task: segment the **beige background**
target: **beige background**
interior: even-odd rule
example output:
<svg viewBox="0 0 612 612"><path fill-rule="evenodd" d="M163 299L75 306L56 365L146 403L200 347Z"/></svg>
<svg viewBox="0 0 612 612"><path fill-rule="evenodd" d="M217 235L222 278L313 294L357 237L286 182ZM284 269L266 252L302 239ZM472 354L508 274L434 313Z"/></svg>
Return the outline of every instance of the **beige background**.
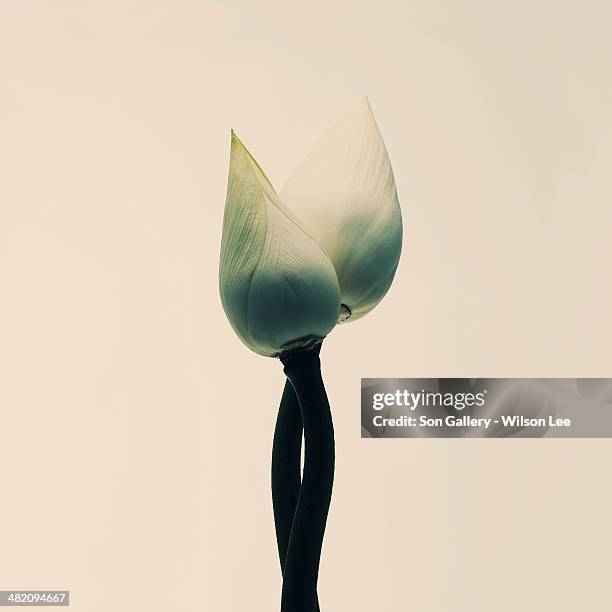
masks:
<svg viewBox="0 0 612 612"><path fill-rule="evenodd" d="M230 128L235 128L279 187L317 138L363 95L369 95L392 157L406 224L406 246L393 290L371 316L333 332L324 350L324 366L337 427L337 481L320 580L323 611L525 612L608 611L611 497L609 440L360 440L358 379L362 376L610 376L612 137L611 5L607 2L545 1L280 2L4 0L0 13L0 588L70 588L76 612L277 611L280 587L269 495L269 459L275 412L283 381L280 363L251 354L234 337L221 310L216 283Z"/></svg>

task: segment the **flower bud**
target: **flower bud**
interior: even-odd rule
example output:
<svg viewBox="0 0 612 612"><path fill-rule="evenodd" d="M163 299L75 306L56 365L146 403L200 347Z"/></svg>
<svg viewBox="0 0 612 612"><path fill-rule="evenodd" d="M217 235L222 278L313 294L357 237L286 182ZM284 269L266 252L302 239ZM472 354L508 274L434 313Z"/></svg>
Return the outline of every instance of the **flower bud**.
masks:
<svg viewBox="0 0 612 612"><path fill-rule="evenodd" d="M268 179L252 156L232 131L229 175L222 236L219 281L222 304L232 327L243 343L256 353L267 356L276 356L284 350L301 346L326 336L336 323L340 307L338 282L333 265L321 247L307 232L295 215L282 203Z"/></svg>
<svg viewBox="0 0 612 612"><path fill-rule="evenodd" d="M289 179L280 194L281 198L304 224L310 233L322 246L334 265L340 286L343 319L355 320L365 315L377 305L389 289L398 264L402 245L402 219L392 169L386 148L366 97L317 144Z"/></svg>

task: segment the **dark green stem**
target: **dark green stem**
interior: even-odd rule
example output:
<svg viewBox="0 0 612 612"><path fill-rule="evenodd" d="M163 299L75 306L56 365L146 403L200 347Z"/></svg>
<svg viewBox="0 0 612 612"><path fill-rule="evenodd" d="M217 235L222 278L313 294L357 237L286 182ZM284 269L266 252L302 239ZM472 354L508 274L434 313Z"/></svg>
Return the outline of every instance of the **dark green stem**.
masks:
<svg viewBox="0 0 612 612"><path fill-rule="evenodd" d="M293 522L301 487L301 454L303 427L300 406L295 392L291 382L287 378L283 391L275 428L272 455L272 496L277 543L281 569L284 575L285 564ZM314 611L319 612L318 600Z"/></svg>
<svg viewBox="0 0 612 612"><path fill-rule="evenodd" d="M299 403L292 385L288 379L285 383L275 428L272 455L272 495L277 542L281 568L284 573L285 563L293 521L301 486L301 468L302 420Z"/></svg>
<svg viewBox="0 0 612 612"><path fill-rule="evenodd" d="M284 370L295 392L299 403L304 432L305 446L304 469L284 564L281 612L314 612L318 609L317 596L317 584L321 551L332 491L335 459L333 426L330 408L320 371L319 346L313 349L282 354L280 358L285 366ZM295 484L294 475L290 481Z"/></svg>

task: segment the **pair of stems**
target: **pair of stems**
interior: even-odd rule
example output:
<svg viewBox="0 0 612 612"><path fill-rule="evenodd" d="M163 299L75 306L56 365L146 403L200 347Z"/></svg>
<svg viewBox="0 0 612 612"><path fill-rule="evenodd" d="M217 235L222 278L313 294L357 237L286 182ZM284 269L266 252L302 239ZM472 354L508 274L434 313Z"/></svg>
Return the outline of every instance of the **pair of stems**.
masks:
<svg viewBox="0 0 612 612"><path fill-rule="evenodd" d="M272 493L278 550L283 578L281 612L319 612L317 584L322 545L333 486L335 455L332 417L320 370L320 344L313 348L279 355L287 378L282 397L275 429L272 458ZM302 474L301 463L302 434L305 442L304 467Z"/></svg>

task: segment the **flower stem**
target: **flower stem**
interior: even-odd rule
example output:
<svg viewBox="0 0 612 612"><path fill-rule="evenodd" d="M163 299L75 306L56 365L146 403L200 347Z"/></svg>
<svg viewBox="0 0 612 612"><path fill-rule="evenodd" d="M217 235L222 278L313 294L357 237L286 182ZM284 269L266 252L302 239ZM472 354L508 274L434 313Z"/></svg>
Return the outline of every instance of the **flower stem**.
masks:
<svg viewBox="0 0 612 612"><path fill-rule="evenodd" d="M297 396L291 382L287 378L283 391L275 428L272 455L272 495L278 551L282 573L284 573L286 559L293 522L301 487L301 454L303 427L300 407ZM318 599L314 612L319 612Z"/></svg>
<svg viewBox="0 0 612 612"><path fill-rule="evenodd" d="M301 486L301 468L302 420L299 403L292 385L287 378L283 392L275 428L272 455L272 495L277 542L281 568L284 573L285 563L293 521Z"/></svg>
<svg viewBox="0 0 612 612"><path fill-rule="evenodd" d="M319 354L320 344L312 349L281 354L284 370L295 392L299 403L304 431L305 447L304 467L301 485L290 534L284 566L281 612L313 612L318 609L317 596L317 582L322 545L333 485L335 455L333 426L330 408L321 375ZM291 482L296 483L293 476Z"/></svg>

